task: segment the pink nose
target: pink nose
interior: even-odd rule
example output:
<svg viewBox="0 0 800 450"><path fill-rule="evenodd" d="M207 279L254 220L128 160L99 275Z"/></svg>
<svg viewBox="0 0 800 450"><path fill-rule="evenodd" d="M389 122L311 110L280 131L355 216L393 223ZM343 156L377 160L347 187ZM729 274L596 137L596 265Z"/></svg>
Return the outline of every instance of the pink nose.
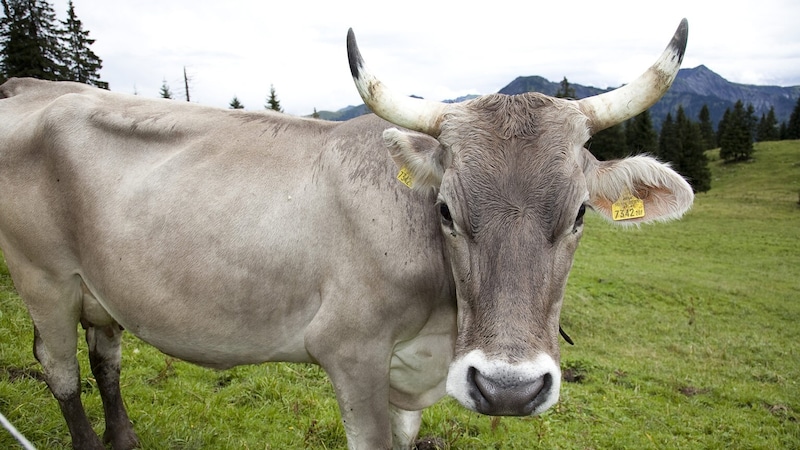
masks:
<svg viewBox="0 0 800 450"><path fill-rule="evenodd" d="M467 374L471 397L475 402L476 410L482 414L491 415L517 416L530 415L538 406L547 401L552 385L553 377L549 372L534 380L504 379L493 379L483 375L476 367L470 367Z"/></svg>

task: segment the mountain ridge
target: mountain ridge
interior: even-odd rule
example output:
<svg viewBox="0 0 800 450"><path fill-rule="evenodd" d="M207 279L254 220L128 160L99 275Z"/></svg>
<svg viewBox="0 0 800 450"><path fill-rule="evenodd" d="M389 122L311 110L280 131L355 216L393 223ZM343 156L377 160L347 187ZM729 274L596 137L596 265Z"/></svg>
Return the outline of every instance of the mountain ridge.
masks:
<svg viewBox="0 0 800 450"><path fill-rule="evenodd" d="M712 123L716 126L727 108L732 109L737 100L742 100L745 105L752 104L757 120L773 106L778 122L787 122L800 96L800 85L787 87L763 85L752 85L730 82L704 65L691 68L685 68L680 70L670 90L649 110L654 126L658 129L668 113L674 114L681 104L687 116L696 121L704 104L708 106ZM513 95L534 91L549 95L555 95L561 86L560 82L552 82L541 76L518 76L497 93ZM356 106L349 106L333 112L327 111L318 112L320 118L328 120L347 120L369 112L364 104ZM604 89L570 82L570 87L574 89L576 98L583 98L612 90L613 88ZM466 100L476 96L468 96L443 102L456 102Z"/></svg>

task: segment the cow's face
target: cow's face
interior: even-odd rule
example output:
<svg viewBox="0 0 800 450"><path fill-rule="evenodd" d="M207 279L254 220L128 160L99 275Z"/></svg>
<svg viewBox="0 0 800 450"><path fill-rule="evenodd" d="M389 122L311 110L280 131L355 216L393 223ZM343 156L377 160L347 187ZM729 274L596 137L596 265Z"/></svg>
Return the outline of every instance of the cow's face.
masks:
<svg viewBox="0 0 800 450"><path fill-rule="evenodd" d="M527 415L542 412L557 401L560 383L559 356L559 318L566 281L583 228L583 216L590 198L579 158L583 154L582 145L589 137L585 116L562 101L534 94L514 97L495 95L473 100L445 117L437 149L421 146L426 141L395 129L385 131L386 142L397 165L413 171L414 178L425 180L438 191L437 209L443 238L456 287L458 307L458 333L455 356L447 381L447 391L469 408L488 415ZM532 123L539 117L547 118L539 123ZM516 112L534 113L519 116Z"/></svg>
<svg viewBox="0 0 800 450"><path fill-rule="evenodd" d="M646 213L623 223L645 222L678 218L692 205L692 188L676 173L651 157L639 156L601 163L582 147L592 133L627 119L653 104L674 80L685 45L685 23L655 66L627 87L589 99L574 102L531 93L512 97L497 94L450 106L394 95L366 71L353 39L347 40L353 76L364 100L380 117L439 139L435 148L418 134L393 128L383 134L394 162L411 175L415 188L438 190L437 210L443 239L456 288L458 308L458 338L447 381L447 391L469 409L492 415L525 415L541 413L557 401L560 387L559 317L567 278L583 228L583 215L588 206L611 220L615 203L634 197ZM663 83L656 89L649 85Z"/></svg>

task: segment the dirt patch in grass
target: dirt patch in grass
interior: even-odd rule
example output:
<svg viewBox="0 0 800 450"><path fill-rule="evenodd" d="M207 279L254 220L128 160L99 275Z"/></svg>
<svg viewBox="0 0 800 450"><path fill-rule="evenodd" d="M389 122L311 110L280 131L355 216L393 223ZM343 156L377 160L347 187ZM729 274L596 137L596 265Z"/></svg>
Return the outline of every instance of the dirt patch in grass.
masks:
<svg viewBox="0 0 800 450"><path fill-rule="evenodd" d="M446 450L448 447L444 440L441 438L429 436L420 439L416 441L413 448L416 450Z"/></svg>
<svg viewBox="0 0 800 450"><path fill-rule="evenodd" d="M38 370L30 368L10 367L0 367L0 373L7 374L10 382L15 382L26 378L33 379L39 381L44 382L44 378L42 372Z"/></svg>
<svg viewBox="0 0 800 450"><path fill-rule="evenodd" d="M710 389L706 388L699 388L692 386L679 387L678 391L682 394L688 397L692 397L693 396L706 394L710 392Z"/></svg>

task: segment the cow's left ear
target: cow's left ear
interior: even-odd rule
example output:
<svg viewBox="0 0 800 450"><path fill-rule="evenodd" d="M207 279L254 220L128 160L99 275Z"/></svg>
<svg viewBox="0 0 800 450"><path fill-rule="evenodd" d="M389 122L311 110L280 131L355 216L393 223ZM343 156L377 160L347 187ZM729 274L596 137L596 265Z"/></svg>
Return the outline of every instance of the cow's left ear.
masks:
<svg viewBox="0 0 800 450"><path fill-rule="evenodd" d="M589 204L604 217L618 224L631 224L678 219L692 206L694 196L692 188L686 180L667 165L649 156L639 155L617 160L599 161L584 148L583 153L583 166L590 198Z"/></svg>
<svg viewBox="0 0 800 450"><path fill-rule="evenodd" d="M451 162L450 152L444 149L442 145L435 139L425 134L407 131L402 131L396 128L389 128L383 132L383 139L393 160L413 189L439 188L445 170Z"/></svg>

